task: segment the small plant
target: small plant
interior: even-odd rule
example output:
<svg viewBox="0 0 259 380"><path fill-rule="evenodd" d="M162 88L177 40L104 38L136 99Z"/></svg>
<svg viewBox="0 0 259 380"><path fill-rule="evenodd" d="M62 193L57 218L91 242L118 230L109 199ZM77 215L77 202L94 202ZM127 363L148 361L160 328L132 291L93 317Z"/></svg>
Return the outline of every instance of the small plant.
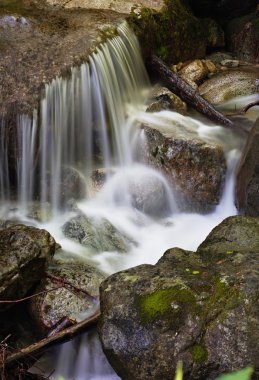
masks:
<svg viewBox="0 0 259 380"><path fill-rule="evenodd" d="M252 367L248 367L241 370L234 372L230 374L226 374L222 375L215 380L250 380L253 373L253 369ZM183 367L182 362L178 362L177 366L176 373L174 380L183 380Z"/></svg>

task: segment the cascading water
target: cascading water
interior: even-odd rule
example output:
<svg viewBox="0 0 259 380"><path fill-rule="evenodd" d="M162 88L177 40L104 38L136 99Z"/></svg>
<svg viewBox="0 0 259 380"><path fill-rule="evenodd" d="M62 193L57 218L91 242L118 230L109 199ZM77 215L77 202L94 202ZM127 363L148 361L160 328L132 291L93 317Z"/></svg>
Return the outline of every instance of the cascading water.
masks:
<svg viewBox="0 0 259 380"><path fill-rule="evenodd" d="M23 114L18 120L17 145L18 149L17 168L17 206L8 211L8 216L28 221L28 213L31 202L39 201L41 210L49 203L52 210L52 219L44 223L35 221L33 223L48 230L62 246L64 250L81 259L90 260L108 274L143 263L155 263L167 248L177 246L187 249L195 250L211 229L226 217L236 213L233 196L235 166L239 157L241 145L239 138L219 126L208 126L203 122L168 111L152 114L143 112L146 91L149 86L147 75L141 58L137 41L125 23L118 28L118 36L100 46L90 58L89 62L71 70L70 79L55 78L45 89L45 96L41 102L39 115L35 112L32 120ZM178 211L174 198L173 191L162 174L134 160L135 147L145 143L145 133L137 128L141 121L162 129L169 128L175 123L208 141L215 141L223 147L228 163L228 169L225 190L220 205L210 215L189 214ZM128 252L123 255L115 251L94 253L81 245L65 238L60 227L71 216L66 206L71 194L64 196L64 174L66 170L72 170L73 176L84 177L86 192L77 207L82 213L95 218L107 218L115 228L128 235L134 242ZM106 362L97 339L91 333L63 346L59 353L53 353L54 359L48 366L56 369L50 379L58 379L60 375L66 380L74 379L79 380L107 380L118 378ZM4 137L4 120L0 126L1 137L0 142L0 196L3 205L10 199L11 189L8 162L8 142ZM138 211L133 203L146 192L146 188L157 186L166 203L167 212L165 216L158 218L148 212L150 204L146 204ZM91 196L91 174L96 167L102 168L106 176L105 184L97 195ZM147 193L146 199L151 199L152 193ZM6 214L6 208L2 207L2 214ZM152 207L157 202L152 198Z"/></svg>

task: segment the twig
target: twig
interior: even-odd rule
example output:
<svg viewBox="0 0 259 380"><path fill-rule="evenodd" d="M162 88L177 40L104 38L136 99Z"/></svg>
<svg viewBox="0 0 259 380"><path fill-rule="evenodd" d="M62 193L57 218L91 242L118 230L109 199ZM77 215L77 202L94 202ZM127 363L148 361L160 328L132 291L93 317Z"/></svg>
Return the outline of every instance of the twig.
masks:
<svg viewBox="0 0 259 380"><path fill-rule="evenodd" d="M63 286L58 286L58 287L43 291L36 293L30 296L25 297L21 299L13 300L0 300L0 304L3 303L17 303L22 302L35 297L40 295L43 294L54 291L58 289L65 287L62 285Z"/></svg>

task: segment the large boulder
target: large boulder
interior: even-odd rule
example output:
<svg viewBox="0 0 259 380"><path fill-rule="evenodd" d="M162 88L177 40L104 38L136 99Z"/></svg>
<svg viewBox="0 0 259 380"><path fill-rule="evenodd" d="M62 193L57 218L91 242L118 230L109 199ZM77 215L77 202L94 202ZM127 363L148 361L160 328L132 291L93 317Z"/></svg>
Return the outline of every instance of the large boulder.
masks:
<svg viewBox="0 0 259 380"><path fill-rule="evenodd" d="M139 12L132 12L129 21L139 38L144 55L147 59L151 53L155 53L168 63L173 64L190 59L205 57L207 47L224 47L224 33L218 24L213 19L200 19L196 18L185 0L168 0L160 12L148 8L144 8Z"/></svg>
<svg viewBox="0 0 259 380"><path fill-rule="evenodd" d="M258 20L259 12L259 7L258 11L242 17L234 19L229 23L226 32L226 36L228 47L239 58L246 61L255 63L259 63L259 18Z"/></svg>
<svg viewBox="0 0 259 380"><path fill-rule="evenodd" d="M207 212L212 210L219 202L222 194L226 171L226 163L223 151L219 145L207 142L201 139L193 132L176 123L176 125L170 125L170 127L162 127L158 129L143 124L146 140L145 150L142 146L142 159L149 165L157 169L165 175L172 187L178 207L182 210L191 211Z"/></svg>
<svg viewBox="0 0 259 380"><path fill-rule="evenodd" d="M250 133L240 161L239 167L237 172L236 191L236 204L239 211L243 214L251 216L259 216L259 117L253 127Z"/></svg>
<svg viewBox="0 0 259 380"><path fill-rule="evenodd" d="M258 263L259 241L259 219L238 216L229 218L224 221L212 231L196 253L176 248L167 251L156 265L142 265L113 275L103 282L100 289L101 313L99 332L105 354L118 375L124 380L136 379L171 380L174 375L178 361L183 361L184 377L190 380L214 380L219 374L241 368L248 365L253 365L255 369L254 379L259 379L259 349L258 345L259 333L259 270Z"/></svg>
<svg viewBox="0 0 259 380"><path fill-rule="evenodd" d="M0 250L1 254L0 259L0 300L12 300L22 298L33 286L39 282L44 273L48 262L54 254L55 250L55 240L47 231L19 224L0 230ZM6 305L0 304L0 310L5 309Z"/></svg>
<svg viewBox="0 0 259 380"><path fill-rule="evenodd" d="M199 88L199 94L203 97L209 102L216 105L237 96L245 95L249 95L253 94L257 92L257 88L258 70L256 67L245 67L241 69L233 69L225 71L215 75L211 78L204 82Z"/></svg>
<svg viewBox="0 0 259 380"><path fill-rule="evenodd" d="M45 333L52 329L61 321L66 317L78 322L94 313L99 304L99 288L100 284L106 276L101 272L87 263L73 260L72 259L65 261L55 259L46 272L47 276L43 278L39 286L35 289L35 294L42 292L39 296L33 297L30 304L30 308L33 319L41 333ZM54 292L53 288L58 288Z"/></svg>
<svg viewBox="0 0 259 380"><path fill-rule="evenodd" d="M65 236L89 248L94 251L100 252L105 251L117 251L124 252L128 249L131 242L129 238L124 234L119 231L105 218L97 218L89 217L85 215L79 215L72 218L63 225L62 229Z"/></svg>

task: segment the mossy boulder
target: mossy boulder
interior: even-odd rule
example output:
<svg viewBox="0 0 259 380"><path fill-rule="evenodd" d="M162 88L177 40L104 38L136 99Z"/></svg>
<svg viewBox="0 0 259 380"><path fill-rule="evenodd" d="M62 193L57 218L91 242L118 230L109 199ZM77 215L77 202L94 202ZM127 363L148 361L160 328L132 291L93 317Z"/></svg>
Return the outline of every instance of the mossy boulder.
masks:
<svg viewBox="0 0 259 380"><path fill-rule="evenodd" d="M24 297L33 286L39 282L45 271L48 262L54 254L55 250L55 240L47 231L20 224L15 224L0 230L0 250L1 254L0 261L0 300L13 300ZM3 304L0 308L1 311L12 304Z"/></svg>
<svg viewBox="0 0 259 380"><path fill-rule="evenodd" d="M248 365L255 366L255 379L259 379L258 355L259 323L258 319L259 305L259 270L258 263L259 241L259 218L229 217L214 229L198 249L196 253L176 248L167 251L156 265L143 265L112 275L103 282L100 289L101 315L99 331L105 354L118 375L124 380L136 378L172 380L179 360L183 361L184 377L190 380L214 380L220 373L232 371Z"/></svg>
<svg viewBox="0 0 259 380"><path fill-rule="evenodd" d="M155 10L143 7L140 13L132 13L128 20L135 31L140 40L144 55L148 57L151 52L155 53L168 63L176 63L180 61L184 61L190 59L204 57L208 46L221 47L224 45L224 36L223 32L216 22L211 19L197 19L192 12L184 0L167 0L163 9L159 12Z"/></svg>

